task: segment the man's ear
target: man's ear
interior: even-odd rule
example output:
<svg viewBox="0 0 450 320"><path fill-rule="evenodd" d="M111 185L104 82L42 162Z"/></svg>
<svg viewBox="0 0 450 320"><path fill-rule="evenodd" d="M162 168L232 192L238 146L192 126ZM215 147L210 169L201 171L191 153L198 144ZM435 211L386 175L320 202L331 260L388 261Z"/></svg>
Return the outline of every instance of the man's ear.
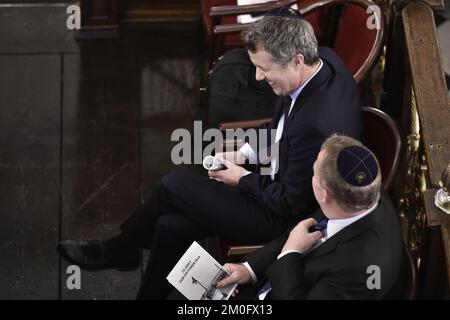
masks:
<svg viewBox="0 0 450 320"><path fill-rule="evenodd" d="M304 56L301 54L297 54L293 59L293 63L296 68L301 67L303 67L304 63Z"/></svg>
<svg viewBox="0 0 450 320"><path fill-rule="evenodd" d="M324 191L322 195L322 198L320 199L322 203L329 203L334 199L333 195L328 189L324 188Z"/></svg>

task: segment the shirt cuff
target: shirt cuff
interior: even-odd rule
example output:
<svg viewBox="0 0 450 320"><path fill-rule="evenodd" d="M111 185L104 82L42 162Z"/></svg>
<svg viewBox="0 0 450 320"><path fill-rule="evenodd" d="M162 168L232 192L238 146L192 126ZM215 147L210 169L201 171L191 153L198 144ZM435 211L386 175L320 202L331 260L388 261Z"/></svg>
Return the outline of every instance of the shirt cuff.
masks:
<svg viewBox="0 0 450 320"><path fill-rule="evenodd" d="M257 164L257 155L250 145L249 143L245 143L239 150L241 152L242 152L249 161L250 164Z"/></svg>
<svg viewBox="0 0 450 320"><path fill-rule="evenodd" d="M253 284L257 282L257 278L254 272L250 266L248 262L244 262L243 264L249 272L251 275L253 282Z"/></svg>
<svg viewBox="0 0 450 320"><path fill-rule="evenodd" d="M278 255L277 260L281 259L284 256L290 253L294 253L303 254L299 251L295 250L288 250L284 252L283 252Z"/></svg>

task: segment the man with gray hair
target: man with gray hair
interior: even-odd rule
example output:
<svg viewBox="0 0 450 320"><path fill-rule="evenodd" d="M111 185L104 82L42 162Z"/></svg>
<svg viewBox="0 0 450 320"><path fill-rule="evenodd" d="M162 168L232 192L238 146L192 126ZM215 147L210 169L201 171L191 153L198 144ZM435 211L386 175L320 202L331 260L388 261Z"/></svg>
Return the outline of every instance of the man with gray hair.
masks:
<svg viewBox="0 0 450 320"><path fill-rule="evenodd" d="M238 242L253 244L266 243L285 231L290 226L317 208L311 185L312 166L322 143L332 133L338 132L359 138L361 131L361 107L357 88L352 76L342 62L331 49L319 48L311 27L296 11L284 10L271 12L243 34L250 58L256 67L256 80L266 80L280 97L276 105L273 121L265 128L276 130L276 136L268 139L275 143L279 151L264 161L258 157L259 152L246 143L238 152L215 155L226 166L225 170L209 172L210 179L185 171L174 171L165 176L149 198L121 227L121 233L112 239L87 241L67 240L59 243L58 249L62 257L84 269L93 270L112 268L123 270L137 268L140 262L139 248L150 248L150 257L138 295L140 299L164 299L171 289L165 277L192 242L210 236L217 235ZM263 164L258 172L250 172L239 165L244 158ZM268 174L261 174L263 168Z"/></svg>
<svg viewBox="0 0 450 320"><path fill-rule="evenodd" d="M248 255L246 264L227 264L223 267L229 272L229 276L219 283L219 288L236 282L242 285L254 283L255 285L243 289L241 298L276 299L362 299L399 298L392 295L398 288L403 255L403 244L398 216L387 194L381 191L381 176L378 162L373 153L356 140L345 136L332 136L325 141L314 164L313 189L320 208L313 216L300 222L293 228L264 247Z"/></svg>
<svg viewBox="0 0 450 320"><path fill-rule="evenodd" d="M243 163L245 159L262 164L265 160L270 169L270 175L251 173L241 167L228 165L229 170L210 172L211 177L229 184L236 184L255 198L261 201L272 210L283 216L301 216L316 206L309 181L312 176L312 165L319 151L321 143L333 133L342 133L359 139L361 132L361 107L358 92L353 78L339 57L330 48L318 47L312 26L302 16L300 12L292 9L283 8L275 10L243 32L243 39L250 58L256 69L256 80L267 81L279 98L275 107L275 116L272 122L265 128L276 131L275 137L271 137L277 151L270 159L263 159L258 151L246 144L237 152L229 152L215 155L220 159L225 159L236 164Z"/></svg>

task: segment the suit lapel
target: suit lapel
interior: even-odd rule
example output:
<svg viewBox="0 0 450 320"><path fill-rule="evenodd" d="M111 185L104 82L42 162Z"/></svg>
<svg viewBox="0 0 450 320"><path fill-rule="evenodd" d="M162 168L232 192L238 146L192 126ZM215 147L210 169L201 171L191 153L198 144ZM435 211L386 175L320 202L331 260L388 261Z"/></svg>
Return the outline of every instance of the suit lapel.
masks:
<svg viewBox="0 0 450 320"><path fill-rule="evenodd" d="M382 205L381 201L380 201L377 209L373 212L364 217L345 228L340 231L313 250L303 255L309 258L321 256L327 254L335 249L337 244L342 242L346 242L363 233L370 228L372 228L379 220L381 215Z"/></svg>
<svg viewBox="0 0 450 320"><path fill-rule="evenodd" d="M321 84L329 78L331 74L331 71L326 61L322 58L323 64L322 69L317 73L303 89L298 96L296 100L293 108L289 117L285 121L283 129L282 137L284 137L285 132L286 132L293 121L297 111L306 103L313 93L317 92L317 91Z"/></svg>

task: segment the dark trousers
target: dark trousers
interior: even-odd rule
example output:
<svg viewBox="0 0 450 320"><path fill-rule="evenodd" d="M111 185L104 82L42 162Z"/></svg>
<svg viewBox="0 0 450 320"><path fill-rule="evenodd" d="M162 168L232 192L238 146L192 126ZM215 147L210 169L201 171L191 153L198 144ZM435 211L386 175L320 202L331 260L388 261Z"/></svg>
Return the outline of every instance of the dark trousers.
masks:
<svg viewBox="0 0 450 320"><path fill-rule="evenodd" d="M150 249L150 255L144 277L138 293L138 299L165 299L172 289L166 278L172 268L194 240L199 240L212 235L218 235L231 240L251 244L259 244L268 242L286 230L291 223L270 211L236 187L232 186L186 171L173 171L164 177L155 189L150 197L137 212L136 212L121 226L123 242L128 246Z"/></svg>

